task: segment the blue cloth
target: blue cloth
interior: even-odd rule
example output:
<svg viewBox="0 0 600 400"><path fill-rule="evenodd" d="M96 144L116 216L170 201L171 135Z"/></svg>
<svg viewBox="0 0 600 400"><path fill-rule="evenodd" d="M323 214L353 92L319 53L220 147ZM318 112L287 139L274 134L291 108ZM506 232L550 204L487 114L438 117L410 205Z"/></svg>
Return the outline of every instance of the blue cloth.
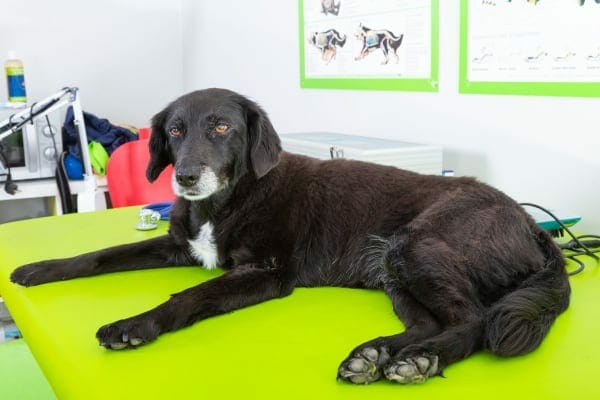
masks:
<svg viewBox="0 0 600 400"><path fill-rule="evenodd" d="M169 215L174 202L160 202L156 203L148 204L148 205L142 208L147 209L151 209L151 210L159 212L161 216L160 220L169 220Z"/></svg>
<svg viewBox="0 0 600 400"><path fill-rule="evenodd" d="M93 141L101 143L109 155L118 147L122 144L130 141L137 140L138 136L125 128L113 125L106 119L100 118L90 113L83 112L88 142ZM81 161L80 149L77 130L73 122L74 116L72 107L69 107L66 113L63 132L63 148L71 155Z"/></svg>

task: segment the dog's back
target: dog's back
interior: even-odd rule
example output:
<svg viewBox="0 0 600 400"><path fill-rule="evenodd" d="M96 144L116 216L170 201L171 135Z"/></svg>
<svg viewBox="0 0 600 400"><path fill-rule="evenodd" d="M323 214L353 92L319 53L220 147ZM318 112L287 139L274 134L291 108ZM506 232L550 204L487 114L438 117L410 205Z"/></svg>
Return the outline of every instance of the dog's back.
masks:
<svg viewBox="0 0 600 400"><path fill-rule="evenodd" d="M463 274L485 288L479 294L486 305L505 294L512 283L479 277L480 265L474 270L470 269L474 263L485 263L491 276L499 276L498 271L511 264L515 274L528 275L544 260L542 252L533 238L538 230L528 215L511 199L499 191L472 178L454 178L419 174L397 168L350 160L319 160L291 153L282 153L279 165L254 185L260 185L250 190L239 184L239 204L232 205L233 215L229 218L239 222L228 225L234 230L247 225L266 229L256 239L278 244L277 248L285 249L283 257L298 264L300 282L308 286L327 285L381 287L381 260L375 256L383 243L410 233L412 239L434 237L460 248L468 260L455 266ZM257 204L251 208L265 211L245 216L243 222L236 214L253 202ZM519 252L515 254L514 236L519 238ZM487 246L468 246L484 241ZM497 251L505 258L498 261ZM272 227L278 227L271 236Z"/></svg>

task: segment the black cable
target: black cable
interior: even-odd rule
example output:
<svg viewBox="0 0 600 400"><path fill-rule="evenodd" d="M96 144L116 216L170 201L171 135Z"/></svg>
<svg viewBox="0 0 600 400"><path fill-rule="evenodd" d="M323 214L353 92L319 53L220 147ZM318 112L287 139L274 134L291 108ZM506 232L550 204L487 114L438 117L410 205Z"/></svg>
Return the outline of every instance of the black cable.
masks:
<svg viewBox="0 0 600 400"><path fill-rule="evenodd" d="M575 270L568 273L568 275L572 276L577 274L583 271L585 267L585 264L580 260L576 258L574 257L576 256L566 256L566 258L578 264L578 266Z"/></svg>
<svg viewBox="0 0 600 400"><path fill-rule="evenodd" d="M18 190L18 186L14 182L12 179L12 175L10 171L9 171L6 176L7 176L4 187L5 192L6 192L11 195L15 195L16 194Z"/></svg>
<svg viewBox="0 0 600 400"><path fill-rule="evenodd" d="M34 107L38 104L35 101L29 108L29 116L26 118L16 122L13 121L16 114L10 114L8 121L8 130L16 131L28 122L34 123L34 117L43 112L56 103L59 99L55 99L40 109L34 112ZM4 153L4 148L0 141L0 156L3 162L6 166L7 173L5 174L6 178L4 189L8 194L13 195L18 191L18 187L12 179L11 167L7 157ZM1 128L6 130L6 125ZM53 141L54 143L54 137L52 137Z"/></svg>
<svg viewBox="0 0 600 400"><path fill-rule="evenodd" d="M12 119L14 118L16 114L11 114L9 117L9 125L12 129L13 123Z"/></svg>
<svg viewBox="0 0 600 400"><path fill-rule="evenodd" d="M37 103L38 102L34 102L30 107L29 113L31 117L33 114L33 109ZM33 126L34 121L33 123L33 118L30 118L30 121Z"/></svg>
<svg viewBox="0 0 600 400"><path fill-rule="evenodd" d="M55 177L60 195L61 206L63 214L67 214L76 212L72 199L70 190L69 181L64 165L64 157L66 156L66 152L62 152L59 157L56 168L55 173Z"/></svg>
<svg viewBox="0 0 600 400"><path fill-rule="evenodd" d="M71 196L71 193L68 176L65 169L64 162L65 153L63 152L59 154L55 138L55 134L52 128L48 114L45 117L51 139L53 144L54 152L54 157L56 162L55 177L60 196L61 206L64 215L75 212L75 210Z"/></svg>
<svg viewBox="0 0 600 400"><path fill-rule="evenodd" d="M34 123L34 119L39 113L43 112L56 103L58 99L50 102L39 110L34 111L34 107L39 103L35 102L29 107L29 117L17 122L12 122L15 114L9 115L9 129L17 130L28 122ZM8 194L13 195L18 191L18 187L12 179L11 168L8 159L4 153L4 147L0 142L0 157L2 161L6 166L7 173L5 174L6 178L4 189ZM58 162L58 152L54 134L47 114L45 117L48 125L55 152L54 157L56 162Z"/></svg>
<svg viewBox="0 0 600 400"><path fill-rule="evenodd" d="M587 235L582 235L577 238L581 239L591 238L596 239L600 239L600 235L586 234Z"/></svg>
<svg viewBox="0 0 600 400"><path fill-rule="evenodd" d="M34 102L29 108L29 115L27 118L23 118L19 121L15 122L13 120L16 114L11 114L8 120L8 124L0 127L0 131L11 130L15 132L24 125L29 122L34 123L35 117L44 112L61 100L59 98L53 99L37 110L33 109L39 102ZM17 192L18 188L16 184L12 180L11 168L7 158L4 153L4 149L0 141L0 157L6 165L7 174L1 174L7 177L4 187L4 190L9 194L13 195ZM58 165L60 155L59 155L55 139L48 116L46 114L46 121L48 125L55 152L54 157ZM62 88L75 97L77 90L78 89L69 87Z"/></svg>
<svg viewBox="0 0 600 400"><path fill-rule="evenodd" d="M544 212L552 218L553 218L556 223L560 226L562 230L566 231L569 235L573 239L579 244L580 244L578 241L575 236L563 222L551 212L547 209L543 207L536 204L530 203L520 203L521 206L527 206L536 208Z"/></svg>
<svg viewBox="0 0 600 400"><path fill-rule="evenodd" d="M1 160L6 166L7 174L1 174L6 176L6 180L4 186L5 192L11 195L15 195L18 190L18 186L17 186L12 179L11 168L7 158L4 152L4 147L0 141L0 156Z"/></svg>
<svg viewBox="0 0 600 400"><path fill-rule="evenodd" d="M58 98L50 100L47 104L36 110L33 108L38 104L35 101L29 108L29 114L26 118L22 118L18 121L12 121L16 114L11 114L9 117L8 129L16 131L24 125L29 122L33 123L34 119L40 114L44 112L61 100ZM6 130L6 125L1 128Z"/></svg>
<svg viewBox="0 0 600 400"><path fill-rule="evenodd" d="M571 238L569 242L559 245L565 257L573 261L578 264L577 269L569 273L569 275L574 275L583 271L585 267L584 263L580 260L576 259L577 256L586 255L595 259L597 263L600 259L595 253L600 251L600 240L593 240L583 241L579 239L600 239L600 236L596 235L582 235L578 237L574 235L568 227L557 217L553 213L541 206L531 203L520 203L521 206L527 206L536 208L542 211L551 217ZM593 251L589 248L598 248Z"/></svg>

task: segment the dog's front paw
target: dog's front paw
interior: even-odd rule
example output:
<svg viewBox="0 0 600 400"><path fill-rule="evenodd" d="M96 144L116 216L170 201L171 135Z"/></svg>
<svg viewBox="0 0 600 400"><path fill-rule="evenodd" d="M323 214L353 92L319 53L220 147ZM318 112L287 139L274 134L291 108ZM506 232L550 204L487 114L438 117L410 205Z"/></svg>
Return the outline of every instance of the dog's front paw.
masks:
<svg viewBox="0 0 600 400"><path fill-rule="evenodd" d="M153 320L146 317L134 317L105 325L98 330L96 336L102 346L108 349L119 350L127 348L135 348L143 344L153 341L161 333L159 325Z"/></svg>
<svg viewBox="0 0 600 400"><path fill-rule="evenodd" d="M396 382L404 384L415 383L419 383L423 382L430 377L439 373L439 360L438 356L427 354L417 356L394 360L385 368L384 372L387 379Z"/></svg>
<svg viewBox="0 0 600 400"><path fill-rule="evenodd" d="M24 286L32 286L54 281L61 279L56 276L56 271L52 268L52 264L47 261L40 262L24 265L14 270L9 279L14 283Z"/></svg>
<svg viewBox="0 0 600 400"><path fill-rule="evenodd" d="M381 346L378 350L374 347L365 347L357 351L350 357L343 362L339 368L338 373L338 379L342 379L357 384L368 384L380 379L383 367L389 361L390 357L386 348Z"/></svg>

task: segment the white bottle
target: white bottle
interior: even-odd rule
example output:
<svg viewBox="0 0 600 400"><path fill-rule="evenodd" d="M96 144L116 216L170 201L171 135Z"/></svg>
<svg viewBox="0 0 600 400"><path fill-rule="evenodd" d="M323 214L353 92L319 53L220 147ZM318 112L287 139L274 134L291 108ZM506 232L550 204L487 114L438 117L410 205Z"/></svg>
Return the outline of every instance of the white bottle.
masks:
<svg viewBox="0 0 600 400"><path fill-rule="evenodd" d="M27 101L26 96L24 73L24 69L22 61L18 59L15 51L9 51L7 59L4 66L7 80L8 96L8 102L20 102L24 103Z"/></svg>

